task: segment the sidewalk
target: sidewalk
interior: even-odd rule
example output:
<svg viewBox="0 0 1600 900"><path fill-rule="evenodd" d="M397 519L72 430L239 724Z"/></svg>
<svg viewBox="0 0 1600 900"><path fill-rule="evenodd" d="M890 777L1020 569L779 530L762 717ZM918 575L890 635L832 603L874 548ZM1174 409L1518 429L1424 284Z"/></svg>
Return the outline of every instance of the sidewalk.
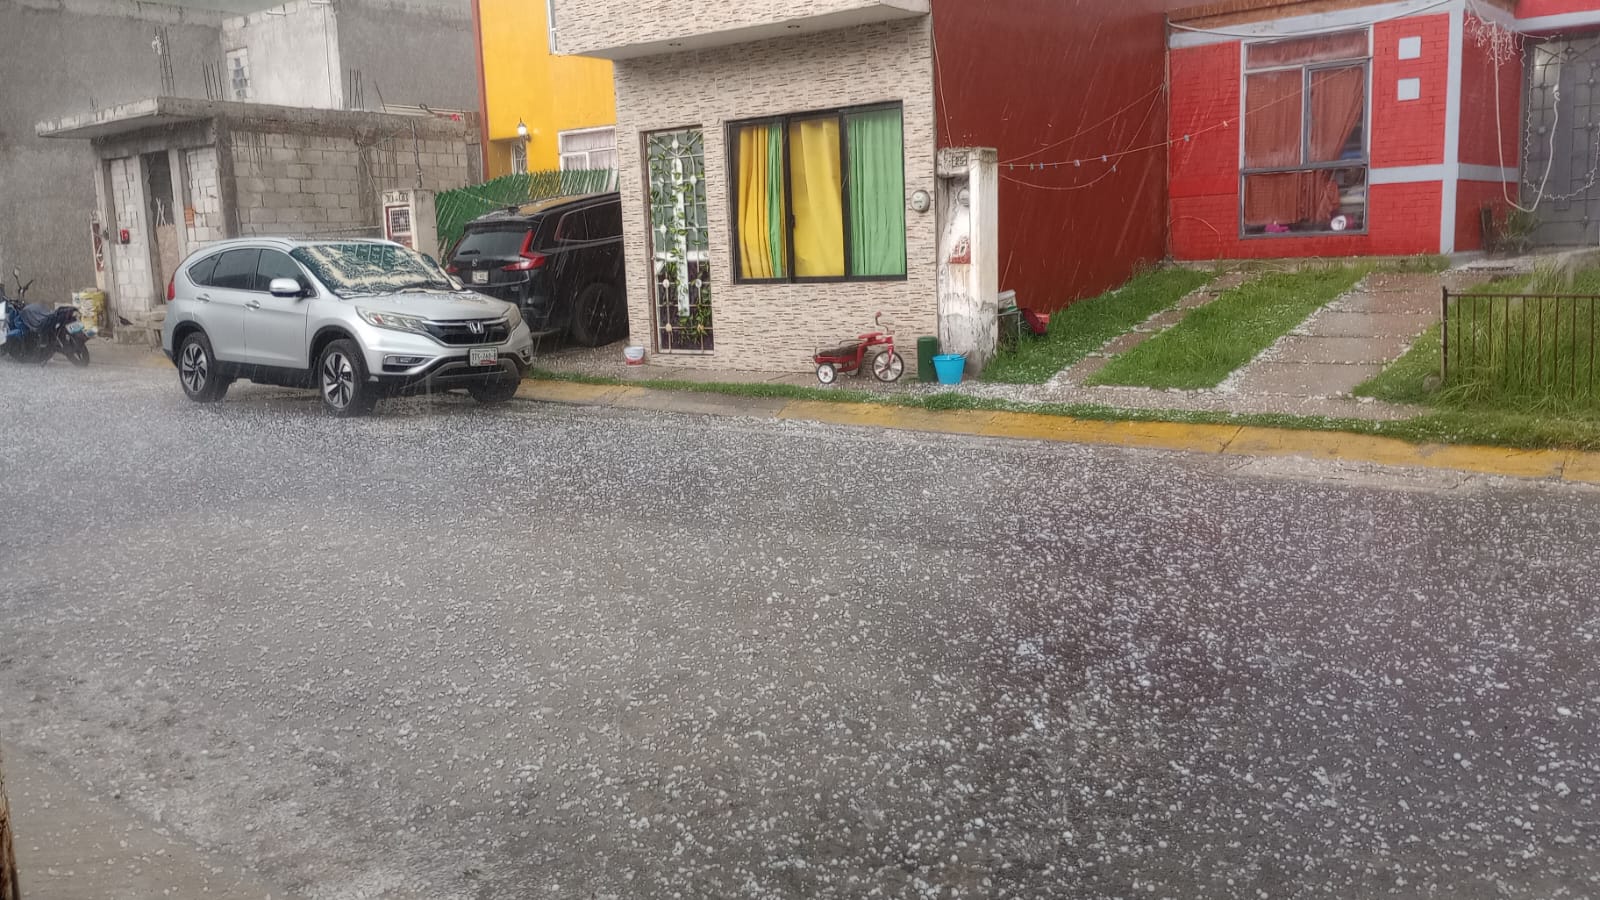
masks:
<svg viewBox="0 0 1600 900"><path fill-rule="evenodd" d="M7 793L13 818L22 897L26 900L140 900L158 898L226 898L280 900L288 895L259 881L237 860L207 851L126 810L121 804L97 795L30 752L9 744L4 755Z"/></svg>

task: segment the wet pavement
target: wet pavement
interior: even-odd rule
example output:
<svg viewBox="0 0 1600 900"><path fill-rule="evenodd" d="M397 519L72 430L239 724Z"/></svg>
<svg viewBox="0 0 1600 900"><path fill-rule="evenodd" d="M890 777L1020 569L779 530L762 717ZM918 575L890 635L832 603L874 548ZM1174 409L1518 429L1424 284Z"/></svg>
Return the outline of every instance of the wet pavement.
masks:
<svg viewBox="0 0 1600 900"><path fill-rule="evenodd" d="M1478 479L1435 482L1373 470L1333 482L1306 465L1261 467L1212 457L525 404L490 411L453 397L388 405L368 421L328 421L309 395L241 386L214 409L187 404L168 369L0 367L7 549L0 564L0 740L186 841L247 864L261 881L303 898L840 897L1587 897L1600 895L1600 568L1593 551L1600 494L1576 488Z"/></svg>

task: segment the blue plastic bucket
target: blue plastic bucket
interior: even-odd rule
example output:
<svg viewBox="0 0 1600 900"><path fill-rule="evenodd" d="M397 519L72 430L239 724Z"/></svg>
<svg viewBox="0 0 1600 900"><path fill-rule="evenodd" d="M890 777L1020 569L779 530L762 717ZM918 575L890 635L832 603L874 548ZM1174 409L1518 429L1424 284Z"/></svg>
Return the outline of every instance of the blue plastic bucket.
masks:
<svg viewBox="0 0 1600 900"><path fill-rule="evenodd" d="M932 357L938 383L945 385L956 385L961 383L964 371L965 361L965 356L961 354L942 354Z"/></svg>

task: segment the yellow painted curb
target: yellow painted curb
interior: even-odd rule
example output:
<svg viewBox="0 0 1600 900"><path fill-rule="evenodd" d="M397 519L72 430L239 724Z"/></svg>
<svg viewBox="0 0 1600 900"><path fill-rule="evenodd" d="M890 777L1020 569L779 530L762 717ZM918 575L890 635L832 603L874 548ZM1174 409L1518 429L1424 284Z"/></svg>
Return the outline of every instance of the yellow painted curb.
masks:
<svg viewBox="0 0 1600 900"><path fill-rule="evenodd" d="M998 437L1179 450L1206 453L1220 453L1239 432L1239 426L1137 421L1104 421L1025 413L1000 412L995 414L995 419L985 434Z"/></svg>
<svg viewBox="0 0 1600 900"><path fill-rule="evenodd" d="M1526 478L1549 478L1562 476L1569 455L1565 451L1545 450L1528 450L1482 446L1429 444L1415 448L1418 458L1414 465Z"/></svg>
<svg viewBox="0 0 1600 900"><path fill-rule="evenodd" d="M1568 454L1562 469L1562 476L1565 481L1580 483L1600 484L1600 453L1575 451Z"/></svg>
<svg viewBox="0 0 1600 900"><path fill-rule="evenodd" d="M1033 413L972 410L939 411L879 404L792 400L776 411L775 418L852 426L973 435L1004 438L1185 451L1212 455L1294 457L1441 469L1523 478L1545 479L1558 478L1571 482L1600 484L1600 453L1534 450L1469 445L1413 444L1394 438L1338 432L1306 431L1220 424L1143 421L1100 421ZM616 404L673 393L638 387L537 381L524 383L517 395L526 399L593 405ZM703 402L718 395L696 395Z"/></svg>
<svg viewBox="0 0 1600 900"><path fill-rule="evenodd" d="M620 386L583 384L574 382L548 381L524 381L518 386L517 396L526 399L561 403L597 405L607 403L621 395L625 388Z"/></svg>
<svg viewBox="0 0 1600 900"><path fill-rule="evenodd" d="M1321 459L1377 462L1390 465L1414 464L1418 447L1397 439L1332 432L1301 431L1244 426L1223 452L1233 455L1268 456L1304 456Z"/></svg>

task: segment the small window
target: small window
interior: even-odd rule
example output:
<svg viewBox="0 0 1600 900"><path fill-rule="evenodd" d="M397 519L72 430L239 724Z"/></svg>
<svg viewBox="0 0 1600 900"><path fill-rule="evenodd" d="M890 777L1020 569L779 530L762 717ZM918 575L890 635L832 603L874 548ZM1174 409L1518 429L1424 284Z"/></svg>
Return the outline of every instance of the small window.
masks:
<svg viewBox="0 0 1600 900"><path fill-rule="evenodd" d="M590 208L586 213L590 238L594 240L615 239L620 238L622 233L622 220L620 203L609 203Z"/></svg>
<svg viewBox="0 0 1600 900"><path fill-rule="evenodd" d="M307 280L298 265L287 255L276 250L264 249L260 253L255 283L255 290L261 292L269 291L271 281L278 278L292 279L301 285L302 289L309 287Z"/></svg>
<svg viewBox="0 0 1600 900"><path fill-rule="evenodd" d="M579 211L567 212L559 219L554 234L555 241L572 242L578 242L590 240L590 235L586 215L587 211Z"/></svg>
<svg viewBox="0 0 1600 900"><path fill-rule="evenodd" d="M514 259L522 250L528 234L528 227L519 223L468 230L452 256L457 260L481 258L490 259Z"/></svg>
<svg viewBox="0 0 1600 900"><path fill-rule="evenodd" d="M612 169L616 168L615 128L604 128L565 132L559 134L559 149L561 168L565 170L585 170Z"/></svg>
<svg viewBox="0 0 1600 900"><path fill-rule="evenodd" d="M226 58L230 84L230 96L233 100L242 101L251 99L251 86L249 68L248 52L246 48L241 48L235 50L227 51Z"/></svg>
<svg viewBox="0 0 1600 900"><path fill-rule="evenodd" d="M256 249L229 250L221 254L208 285L216 288L247 291L253 290L260 250Z"/></svg>
<svg viewBox="0 0 1600 900"><path fill-rule="evenodd" d="M510 151L511 170L512 174L526 174L528 170L528 150L526 141L521 139L511 142Z"/></svg>
<svg viewBox="0 0 1600 900"><path fill-rule="evenodd" d="M197 285L210 285L210 279L221 254L213 254L192 265L187 270L190 281Z"/></svg>

